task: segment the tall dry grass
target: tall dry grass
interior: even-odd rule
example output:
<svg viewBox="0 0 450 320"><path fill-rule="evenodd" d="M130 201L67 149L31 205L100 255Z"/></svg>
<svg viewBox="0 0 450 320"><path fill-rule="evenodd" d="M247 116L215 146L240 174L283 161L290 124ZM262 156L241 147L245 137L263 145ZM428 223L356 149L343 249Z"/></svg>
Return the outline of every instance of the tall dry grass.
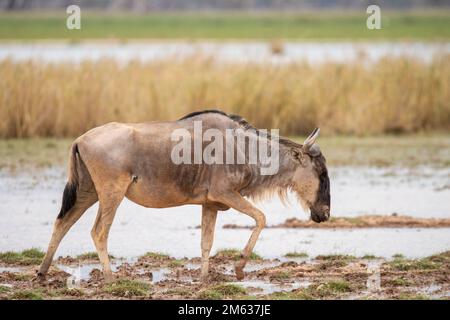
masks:
<svg viewBox="0 0 450 320"><path fill-rule="evenodd" d="M242 64L229 64L202 57L193 57L182 60L169 59L147 63L132 62L122 66L113 61L107 60L77 64L46 64L33 62L0 61L0 137L76 136L91 128L110 121L135 122L165 119L176 119L191 111L206 108L217 108L242 115L259 128L280 128L282 134L303 134L318 125L327 133L358 134L373 134L393 132L450 131L450 55L435 58L430 64L407 58L386 58L370 66L358 62L347 64L329 63L318 65L295 63L284 65Z"/></svg>

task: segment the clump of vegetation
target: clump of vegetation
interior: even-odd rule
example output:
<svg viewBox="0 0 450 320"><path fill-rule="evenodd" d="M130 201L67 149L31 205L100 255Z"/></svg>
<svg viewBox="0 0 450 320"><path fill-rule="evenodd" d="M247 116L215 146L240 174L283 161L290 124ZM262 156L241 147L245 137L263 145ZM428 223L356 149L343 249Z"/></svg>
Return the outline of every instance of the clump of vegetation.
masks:
<svg viewBox="0 0 450 320"><path fill-rule="evenodd" d="M214 258L223 258L233 260L239 260L241 257L241 251L237 249L222 249L224 250L220 250L215 254ZM252 252L249 257L249 260L255 260L255 261L264 259L261 256L254 252Z"/></svg>
<svg viewBox="0 0 450 320"><path fill-rule="evenodd" d="M396 298L400 300L428 300L431 298L427 296L428 295L413 293L400 293Z"/></svg>
<svg viewBox="0 0 450 320"><path fill-rule="evenodd" d="M173 260L168 263L168 267L173 268L182 267L185 263L185 261L183 260L176 259L174 260Z"/></svg>
<svg viewBox="0 0 450 320"><path fill-rule="evenodd" d="M104 291L115 296L123 297L144 296L149 296L149 291L151 286L147 283L139 281L132 280L126 279L120 279L105 286Z"/></svg>
<svg viewBox="0 0 450 320"><path fill-rule="evenodd" d="M436 256L420 259L405 259L403 256L399 257L399 256L388 262L387 263L388 266L397 271L423 270L431 270L438 269L442 266L442 262L439 261L440 258Z"/></svg>
<svg viewBox="0 0 450 320"><path fill-rule="evenodd" d="M172 288L174 289L169 289L163 293L166 295L176 295L184 297L190 296L192 292L193 291L188 288Z"/></svg>
<svg viewBox="0 0 450 320"><path fill-rule="evenodd" d="M166 254L157 252L146 252L143 257L145 257L157 260L165 260L170 259L170 256Z"/></svg>
<svg viewBox="0 0 450 320"><path fill-rule="evenodd" d="M304 252L290 252L284 255L286 256L284 257L289 258L304 258L308 257L308 254Z"/></svg>
<svg viewBox="0 0 450 320"><path fill-rule="evenodd" d="M247 290L243 287L235 284L218 284L207 289L200 291L197 297L204 300L220 300L229 297L234 297L238 295L245 295Z"/></svg>
<svg viewBox="0 0 450 320"><path fill-rule="evenodd" d="M450 251L445 251L445 252L427 257L426 260L431 262L445 264L450 264Z"/></svg>
<svg viewBox="0 0 450 320"><path fill-rule="evenodd" d="M292 277L291 273L288 271L280 271L276 273L270 275L270 279L277 280L286 280Z"/></svg>
<svg viewBox="0 0 450 320"><path fill-rule="evenodd" d="M10 291L11 289L5 286L1 285L0 286L0 294L3 293L11 292Z"/></svg>
<svg viewBox="0 0 450 320"><path fill-rule="evenodd" d="M14 292L11 298L17 300L42 300L43 298L42 292L38 290L22 290Z"/></svg>
<svg viewBox="0 0 450 320"><path fill-rule="evenodd" d="M374 255L368 254L365 255L360 258L368 260L375 260L380 258Z"/></svg>
<svg viewBox="0 0 450 320"><path fill-rule="evenodd" d="M276 292L266 296L266 298L280 300L309 300L325 298L329 298L339 296L343 294L348 293L353 291L352 285L345 280L338 279L320 283L313 284L308 287L295 290L288 292Z"/></svg>
<svg viewBox="0 0 450 320"><path fill-rule="evenodd" d="M395 278L393 279L388 280L385 282L389 285L396 286L409 286L413 284L408 280L404 278Z"/></svg>
<svg viewBox="0 0 450 320"><path fill-rule="evenodd" d="M336 261L331 260L329 261L324 261L319 264L318 264L316 268L320 270L326 270L332 268L339 268L347 266L348 263L345 261L340 260L336 260Z"/></svg>
<svg viewBox="0 0 450 320"><path fill-rule="evenodd" d="M96 252L85 252L87 253L83 253L77 256L76 255L76 259L81 260L99 260L98 253ZM114 259L116 258L112 255L108 255L108 256L110 259Z"/></svg>
<svg viewBox="0 0 450 320"><path fill-rule="evenodd" d="M353 261L357 258L351 255L341 255L337 254L335 255L320 255L316 257L316 260L333 261L346 261L348 262Z"/></svg>
<svg viewBox="0 0 450 320"><path fill-rule="evenodd" d="M98 260L98 253L96 252L86 252L88 253L83 253L77 256L76 259L81 260Z"/></svg>
<svg viewBox="0 0 450 320"><path fill-rule="evenodd" d="M265 296L265 298L272 300L311 300L315 299L313 296L304 289L299 289L293 291L287 292L283 291L279 292L275 292L269 295Z"/></svg>
<svg viewBox="0 0 450 320"><path fill-rule="evenodd" d="M352 292L353 290L350 283L345 280L332 280L324 283L314 284L307 288L305 290L311 295L318 298L323 298L330 297L346 293Z"/></svg>
<svg viewBox="0 0 450 320"><path fill-rule="evenodd" d="M320 264L316 267L321 270L326 270L330 268L338 268L346 266L349 262L353 261L356 259L354 256L348 255L320 255L316 257L316 260L320 261Z"/></svg>
<svg viewBox="0 0 450 320"><path fill-rule="evenodd" d="M7 264L28 265L33 265L40 264L45 254L45 253L40 250L36 248L32 248L30 249L24 250L21 252L13 252L11 251L0 253L0 262Z"/></svg>
<svg viewBox="0 0 450 320"><path fill-rule="evenodd" d="M84 291L78 288L65 288L60 290L56 293L59 295L71 296L76 297L81 297L85 295Z"/></svg>
<svg viewBox="0 0 450 320"><path fill-rule="evenodd" d="M36 275L32 274L15 273L10 275L11 279L15 281L29 281L35 277L35 276Z"/></svg>

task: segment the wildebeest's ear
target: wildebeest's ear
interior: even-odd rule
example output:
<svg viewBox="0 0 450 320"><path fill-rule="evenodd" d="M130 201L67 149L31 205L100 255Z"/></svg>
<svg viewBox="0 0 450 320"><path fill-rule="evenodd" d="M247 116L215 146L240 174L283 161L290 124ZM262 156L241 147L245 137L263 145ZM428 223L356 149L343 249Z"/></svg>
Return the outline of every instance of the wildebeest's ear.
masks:
<svg viewBox="0 0 450 320"><path fill-rule="evenodd" d="M313 132L305 139L302 149L307 153L309 150L314 144L319 134L320 130L319 128L315 128Z"/></svg>
<svg viewBox="0 0 450 320"><path fill-rule="evenodd" d="M318 145L317 144L313 144L315 145L311 146L309 150L308 149L308 154L313 157L316 157L320 155L321 153L321 151Z"/></svg>

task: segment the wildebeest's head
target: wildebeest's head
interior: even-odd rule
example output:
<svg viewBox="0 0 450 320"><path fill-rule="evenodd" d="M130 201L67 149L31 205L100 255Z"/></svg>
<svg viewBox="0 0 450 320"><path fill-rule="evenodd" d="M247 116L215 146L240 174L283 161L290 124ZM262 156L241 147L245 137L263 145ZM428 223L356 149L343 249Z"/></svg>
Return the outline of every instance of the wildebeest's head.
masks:
<svg viewBox="0 0 450 320"><path fill-rule="evenodd" d="M311 219L316 222L320 222L327 221L330 216L330 186L327 168L325 159L318 146L314 144L319 134L319 130L317 127L309 136L301 147L293 147L290 152L298 164L292 181L294 190L297 194L303 206L311 211Z"/></svg>

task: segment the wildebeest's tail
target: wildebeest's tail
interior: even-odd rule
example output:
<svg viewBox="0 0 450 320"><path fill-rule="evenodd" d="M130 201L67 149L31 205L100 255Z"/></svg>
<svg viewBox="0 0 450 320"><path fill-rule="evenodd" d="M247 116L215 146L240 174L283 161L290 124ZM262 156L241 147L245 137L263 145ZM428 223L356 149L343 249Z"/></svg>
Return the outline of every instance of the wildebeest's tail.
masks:
<svg viewBox="0 0 450 320"><path fill-rule="evenodd" d="M62 219L75 204L77 197L77 191L79 183L79 180L77 166L77 155L79 155L78 147L76 143L74 143L71 148L69 162L68 177L68 181L64 189L61 209L58 215L58 219Z"/></svg>

